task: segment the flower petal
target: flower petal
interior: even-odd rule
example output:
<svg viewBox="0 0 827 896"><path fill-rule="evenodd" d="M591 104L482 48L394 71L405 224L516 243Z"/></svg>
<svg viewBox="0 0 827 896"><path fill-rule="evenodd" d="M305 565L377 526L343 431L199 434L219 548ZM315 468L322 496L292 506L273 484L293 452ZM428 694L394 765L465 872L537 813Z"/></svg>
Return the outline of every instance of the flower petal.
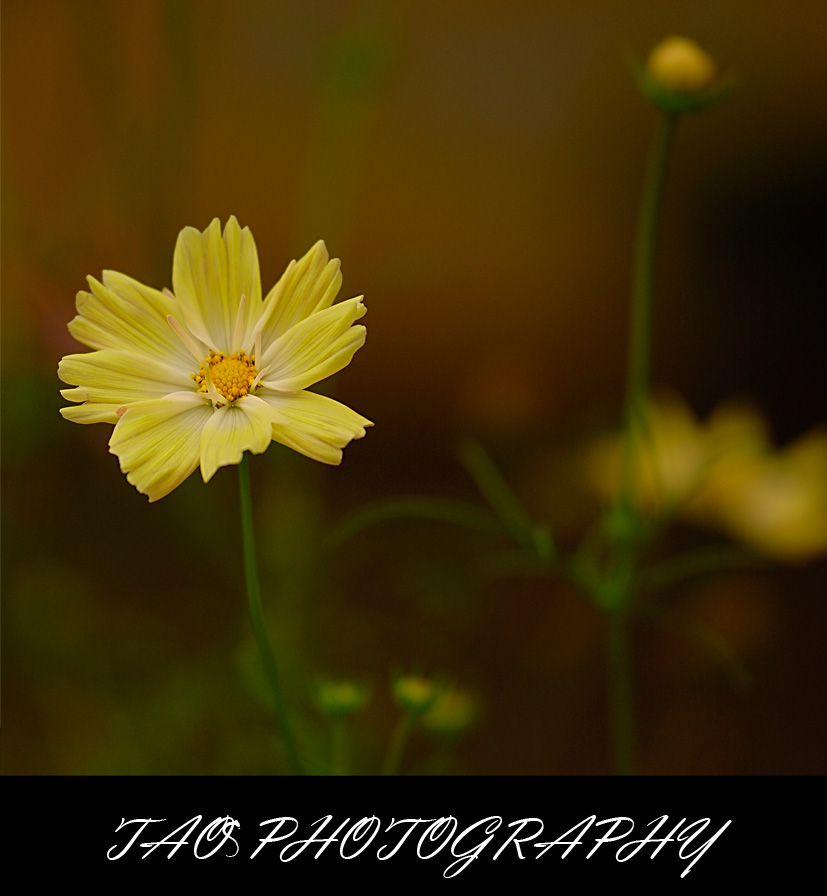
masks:
<svg viewBox="0 0 827 896"><path fill-rule="evenodd" d="M782 451L740 456L728 465L721 464L715 471L710 487L709 516L726 530L757 550L782 561L796 562L811 559L827 551L827 433L815 431L804 436Z"/></svg>
<svg viewBox="0 0 827 896"><path fill-rule="evenodd" d="M68 325L70 332L78 341L95 349L111 348L138 351L158 360L184 364L188 362L188 353L168 324L167 314L178 314L178 305L172 297L146 286L131 278L113 271L103 271L103 284L92 277L87 278L92 292L79 291L76 301L77 315Z"/></svg>
<svg viewBox="0 0 827 896"><path fill-rule="evenodd" d="M187 325L195 335L215 350L230 351L241 297L246 296L246 305L243 313L244 351L252 351L254 328L263 311L258 257L255 243L249 228L240 229L236 217L230 216L222 236L217 217L203 233L192 227L185 228L180 232L176 245L173 264L173 287Z"/></svg>
<svg viewBox="0 0 827 896"><path fill-rule="evenodd" d="M287 419L287 424L273 423L273 439L317 461L334 465L341 463L342 450L351 440L361 438L365 435L366 428L373 425L371 421L331 398L315 393L304 391L293 394L276 394L264 391L258 395Z"/></svg>
<svg viewBox="0 0 827 896"><path fill-rule="evenodd" d="M128 481L153 502L165 496L185 480L198 467L202 431L213 416L212 406L204 397L192 392L178 392L159 399L135 404L127 408L116 425L109 443L110 452L118 456L121 469L127 476Z"/></svg>
<svg viewBox="0 0 827 896"><path fill-rule="evenodd" d="M259 326L262 331L263 344L268 345L294 326L314 313L330 307L339 291L342 280L339 259L330 260L324 241L319 240L298 262L291 262L282 277L267 296L264 302L264 311Z"/></svg>
<svg viewBox="0 0 827 896"><path fill-rule="evenodd" d="M268 347L263 356L261 367L270 367L261 385L276 391L288 392L301 390L339 371L349 363L354 353L364 344L366 333L364 326L351 326L367 312L360 296L314 314L292 328Z"/></svg>
<svg viewBox="0 0 827 896"><path fill-rule="evenodd" d="M79 387L75 389L62 390L63 397L75 402L116 403L120 406L128 403L158 398L180 390L195 389L188 373L157 360L131 352L114 349L103 349L95 352L69 355L63 358L59 364L58 375L65 382Z"/></svg>
<svg viewBox="0 0 827 896"><path fill-rule="evenodd" d="M80 405L76 405L60 408L61 415L68 420L82 424L98 423L99 422L116 424L119 419L117 412L123 405L119 403L108 403L86 402ZM72 390L62 390L63 394Z"/></svg>
<svg viewBox="0 0 827 896"><path fill-rule="evenodd" d="M204 482L208 482L220 466L240 463L244 451L248 450L254 453L263 453L272 440L272 427L277 415L268 405L257 397L248 395L231 404L220 407L214 413L203 430L201 438L201 471Z"/></svg>

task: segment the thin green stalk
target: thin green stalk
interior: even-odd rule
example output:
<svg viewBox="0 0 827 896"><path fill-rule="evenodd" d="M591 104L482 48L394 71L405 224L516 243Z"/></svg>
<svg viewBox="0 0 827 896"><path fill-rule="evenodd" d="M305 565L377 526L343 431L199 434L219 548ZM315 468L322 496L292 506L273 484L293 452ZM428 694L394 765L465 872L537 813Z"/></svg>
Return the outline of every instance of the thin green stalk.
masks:
<svg viewBox="0 0 827 896"><path fill-rule="evenodd" d="M422 495L379 500L368 504L343 518L326 537L326 545L331 548L337 548L367 527L393 520L426 519L445 522L482 531L494 532L501 531L502 527L498 519L489 512L467 503L449 499L429 498Z"/></svg>
<svg viewBox="0 0 827 896"><path fill-rule="evenodd" d="M649 389L654 273L659 223L667 168L679 116L665 113L661 117L650 154L643 187L636 238L629 326L629 347L624 414L624 442L621 485L619 505L627 513L632 502L635 445L634 434L636 426L641 423Z"/></svg>
<svg viewBox="0 0 827 896"><path fill-rule="evenodd" d="M551 533L546 529L540 529L534 526L521 503L493 461L480 444L474 441L469 441L461 447L460 458L482 494L502 522L506 529L518 543L547 560L551 559L556 553Z"/></svg>
<svg viewBox="0 0 827 896"><path fill-rule="evenodd" d="M284 741L289 766L292 773L301 774L302 768L285 709L275 659L265 626L262 608L257 567L248 460L246 452L239 466L239 478L242 532L245 573L250 614L253 628L264 671L272 694L275 717Z"/></svg>
<svg viewBox="0 0 827 896"><path fill-rule="evenodd" d="M632 687L629 642L629 607L634 595L634 584L642 533L641 522L634 504L635 474L635 454L645 440L645 410L650 386L651 340L654 288L654 272L659 224L667 169L679 116L674 113L664 113L660 120L648 161L642 193L636 238L629 326L629 349L623 426L624 430L620 488L613 521L610 578L606 591L612 598L606 606L609 631L608 646L613 753L617 774L632 775L636 767Z"/></svg>
<svg viewBox="0 0 827 896"><path fill-rule="evenodd" d="M629 641L629 617L622 609L607 613L608 631L608 647L613 754L615 774L626 776L635 775L635 748L633 703Z"/></svg>
<svg viewBox="0 0 827 896"><path fill-rule="evenodd" d="M382 776L393 776L397 774L409 738L412 731L416 714L406 711L397 724L382 769Z"/></svg>
<svg viewBox="0 0 827 896"><path fill-rule="evenodd" d="M331 719L331 726L330 730L331 740L330 775L335 776L344 776L348 774L349 759L347 721L346 717L336 716Z"/></svg>

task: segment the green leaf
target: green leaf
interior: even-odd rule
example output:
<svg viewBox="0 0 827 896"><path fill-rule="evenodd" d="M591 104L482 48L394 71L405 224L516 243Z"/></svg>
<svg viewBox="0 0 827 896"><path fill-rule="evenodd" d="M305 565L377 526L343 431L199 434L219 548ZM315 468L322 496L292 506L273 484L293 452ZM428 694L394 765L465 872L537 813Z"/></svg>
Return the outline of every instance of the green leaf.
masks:
<svg viewBox="0 0 827 896"><path fill-rule="evenodd" d="M392 520L409 519L426 519L445 522L476 530L492 532L502 531L501 525L490 513L467 503L453 500L415 496L379 500L366 505L343 517L326 536L326 545L330 548L337 547L368 527Z"/></svg>
<svg viewBox="0 0 827 896"><path fill-rule="evenodd" d="M470 440L464 444L460 450L460 458L482 494L506 529L517 542L548 561L556 553L551 534L547 528L536 527L527 514L523 506L501 474L492 460L479 443Z"/></svg>
<svg viewBox="0 0 827 896"><path fill-rule="evenodd" d="M767 560L742 549L726 545L716 545L683 553L641 571L639 583L642 590L655 591L676 585L690 579L714 573L766 568L771 565Z"/></svg>

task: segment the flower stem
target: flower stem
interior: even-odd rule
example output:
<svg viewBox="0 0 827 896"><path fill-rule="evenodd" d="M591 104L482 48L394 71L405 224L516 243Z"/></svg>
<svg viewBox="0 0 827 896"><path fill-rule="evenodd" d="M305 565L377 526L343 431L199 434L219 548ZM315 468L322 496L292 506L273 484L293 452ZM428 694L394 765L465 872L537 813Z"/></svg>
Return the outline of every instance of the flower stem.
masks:
<svg viewBox="0 0 827 896"><path fill-rule="evenodd" d="M239 477L241 517L245 573L250 614L257 645L266 677L272 694L275 717L283 738L289 766L292 774L302 774L302 769L285 710L275 659L267 633L262 609L256 557L248 458L245 452L239 467Z"/></svg>
<svg viewBox="0 0 827 896"><path fill-rule="evenodd" d="M654 266L661 209L667 168L679 116L674 113L664 113L660 120L648 161L641 199L636 238L629 326L629 347L624 414L624 441L621 486L619 503L621 508L628 513L632 500L635 443L633 430L641 423L649 388L653 302Z"/></svg>
<svg viewBox="0 0 827 896"><path fill-rule="evenodd" d="M664 113L661 117L649 157L644 181L636 235L629 328L629 348L623 426L624 432L620 488L613 519L610 600L604 604L607 615L612 737L615 771L622 775L634 774L636 764L632 688L629 642L629 610L635 588L635 576L643 529L634 503L636 452L645 440L646 429L645 415L650 384L651 344L654 272L659 223L667 169L679 117L678 113Z"/></svg>
<svg viewBox="0 0 827 896"><path fill-rule="evenodd" d="M382 776L393 776L397 774L409 737L412 731L415 719L415 714L407 710L397 724L382 769Z"/></svg>
<svg viewBox="0 0 827 896"><path fill-rule="evenodd" d="M613 753L615 774L626 776L635 775L635 754L634 721L629 642L628 615L621 609L607 613L608 631L608 649Z"/></svg>
<svg viewBox="0 0 827 896"><path fill-rule="evenodd" d="M349 761L347 719L342 717L334 717L331 721L331 743L330 776L344 776L348 774Z"/></svg>

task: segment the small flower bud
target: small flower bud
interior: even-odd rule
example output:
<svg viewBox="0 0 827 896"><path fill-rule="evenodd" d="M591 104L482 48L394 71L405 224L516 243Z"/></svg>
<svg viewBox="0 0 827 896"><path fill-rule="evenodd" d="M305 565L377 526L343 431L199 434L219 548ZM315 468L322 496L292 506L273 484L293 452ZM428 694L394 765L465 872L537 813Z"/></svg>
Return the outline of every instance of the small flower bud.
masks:
<svg viewBox="0 0 827 896"><path fill-rule="evenodd" d="M419 715L428 711L433 705L440 691L440 687L430 679L415 675L405 675L397 678L393 685L393 693L398 704L407 711L415 715Z"/></svg>
<svg viewBox="0 0 827 896"><path fill-rule="evenodd" d="M438 695L436 700L430 709L422 718L422 723L425 728L437 735L450 736L455 735L469 728L477 719L479 712L479 704L477 699L467 692L458 688L452 687Z"/></svg>
<svg viewBox="0 0 827 896"><path fill-rule="evenodd" d="M713 82L717 73L717 68L712 58L695 43L683 37L673 36L662 41L652 50L647 63L647 71L651 78L665 89L681 93L691 93L707 89Z"/></svg>
<svg viewBox="0 0 827 896"><path fill-rule="evenodd" d="M368 697L366 688L347 681L327 681L318 686L316 694L316 705L323 714L332 717L344 717L352 714L364 706Z"/></svg>
<svg viewBox="0 0 827 896"><path fill-rule="evenodd" d="M708 54L692 41L678 36L671 36L659 43L652 51L645 66L633 61L632 66L640 88L646 97L656 106L668 114L680 114L698 110L713 104L727 92L728 86L727 79L719 80L716 63Z"/></svg>

